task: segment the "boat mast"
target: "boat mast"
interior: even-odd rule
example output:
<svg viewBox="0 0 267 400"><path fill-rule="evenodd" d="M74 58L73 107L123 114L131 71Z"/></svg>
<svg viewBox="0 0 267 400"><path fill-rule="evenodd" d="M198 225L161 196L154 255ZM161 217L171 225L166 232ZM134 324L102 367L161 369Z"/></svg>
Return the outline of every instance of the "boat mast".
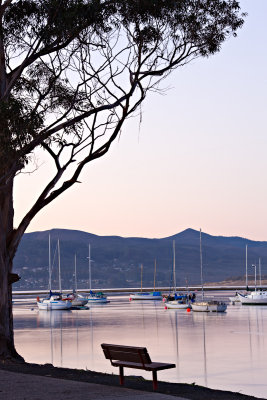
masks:
<svg viewBox="0 0 267 400"><path fill-rule="evenodd" d="M89 264L89 285L90 293L92 288L91 287L91 255L90 242L89 244L89 249L88 247L89 254L88 252L89 258L88 256Z"/></svg>
<svg viewBox="0 0 267 400"><path fill-rule="evenodd" d="M75 286L74 284L75 290L76 293L77 291L77 273L76 258L76 254L75 252L75 257L74 262L75 260L74 267L75 281Z"/></svg>
<svg viewBox="0 0 267 400"><path fill-rule="evenodd" d="M142 280L143 270L143 266L141 263L141 294L142 292Z"/></svg>
<svg viewBox="0 0 267 400"><path fill-rule="evenodd" d="M155 293L155 289L156 277L156 259L155 257L154 271L154 291Z"/></svg>
<svg viewBox="0 0 267 400"><path fill-rule="evenodd" d="M261 258L259 258L259 275L260 289L262 284L261 277Z"/></svg>
<svg viewBox="0 0 267 400"><path fill-rule="evenodd" d="M247 263L247 244L246 246L246 290L248 287L248 278Z"/></svg>
<svg viewBox="0 0 267 400"><path fill-rule="evenodd" d="M60 256L60 247L59 238L58 241L58 265L59 281L59 291L61 294L61 271Z"/></svg>
<svg viewBox="0 0 267 400"><path fill-rule="evenodd" d="M51 275L51 242L50 233L49 235L49 291L51 291L51 279L52 281L51 277L52 273Z"/></svg>
<svg viewBox="0 0 267 400"><path fill-rule="evenodd" d="M201 233L201 227L200 229L200 259L201 275L201 280L202 296L202 300L204 300L204 296L203 283L203 270L202 255L202 248Z"/></svg>
<svg viewBox="0 0 267 400"><path fill-rule="evenodd" d="M176 278L175 263L175 240L173 240L173 275L174 289L175 294L176 292Z"/></svg>
<svg viewBox="0 0 267 400"><path fill-rule="evenodd" d="M256 264L252 264L252 268L253 266L255 269L255 293L257 288L256 281L257 275L256 274Z"/></svg>

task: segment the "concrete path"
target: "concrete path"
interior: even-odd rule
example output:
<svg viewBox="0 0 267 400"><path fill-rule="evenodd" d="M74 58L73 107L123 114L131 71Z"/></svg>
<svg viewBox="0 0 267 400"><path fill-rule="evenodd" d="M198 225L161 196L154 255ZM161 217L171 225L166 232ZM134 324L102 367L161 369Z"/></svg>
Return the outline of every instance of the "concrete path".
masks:
<svg viewBox="0 0 267 400"><path fill-rule="evenodd" d="M134 390L125 388L81 382L53 378L5 371L0 370L0 399L3 400L99 400L123 400L121 399L134 400L186 400L186 399L169 395Z"/></svg>

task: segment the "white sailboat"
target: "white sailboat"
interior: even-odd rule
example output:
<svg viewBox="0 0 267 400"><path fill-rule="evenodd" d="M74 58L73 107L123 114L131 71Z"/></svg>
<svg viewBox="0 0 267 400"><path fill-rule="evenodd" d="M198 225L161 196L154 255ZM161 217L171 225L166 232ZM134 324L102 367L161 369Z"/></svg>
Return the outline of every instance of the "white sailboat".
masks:
<svg viewBox="0 0 267 400"><path fill-rule="evenodd" d="M162 296L161 292L159 292L155 291L155 287L156 271L156 261L155 259L154 276L154 291L152 292L143 292L142 289L142 280L143 270L143 266L141 263L141 292L134 293L130 294L129 300L131 301L134 300L162 300Z"/></svg>
<svg viewBox="0 0 267 400"><path fill-rule="evenodd" d="M189 303L188 296L186 295L177 295L176 290L177 290L176 285L176 275L175 256L175 242L173 239L173 276L174 292L173 297L172 295L173 300L169 300L168 297L166 302L165 300L165 309L184 309L191 308L191 304Z"/></svg>
<svg viewBox="0 0 267 400"><path fill-rule="evenodd" d="M51 261L50 240L50 234L49 237L49 290L50 292L48 297L43 299L39 299L39 297L37 297L37 301L38 309L41 310L49 311L58 310L65 310L70 309L72 305L71 301L68 300L64 301L62 300L61 291L61 279L60 258L60 250L59 239L58 242L58 258L59 280L59 293L53 293L51 289L51 278L52 274L51 267Z"/></svg>
<svg viewBox="0 0 267 400"><path fill-rule="evenodd" d="M108 301L107 298L102 292L94 292L92 291L91 274L91 250L90 243L88 249L89 275L89 286L90 292L88 296L87 297L87 302L91 304L102 304L109 303L109 299Z"/></svg>
<svg viewBox="0 0 267 400"><path fill-rule="evenodd" d="M237 302L241 303L240 302L240 301L237 291L235 295L236 296L230 296L229 299L233 305L234 304ZM246 288L248 288L248 282L247 265L247 244L246 247L246 269L245 267L246 272L245 275L246 279L245 284L246 284Z"/></svg>
<svg viewBox="0 0 267 400"><path fill-rule="evenodd" d="M238 296L240 301L242 305L262 305L267 304L267 291L265 290L261 290L257 289L257 267L255 263L251 266L255 268L255 290L253 291L249 294L244 295L238 292ZM259 259L260 280L260 285L261 283L261 260Z"/></svg>
<svg viewBox="0 0 267 400"><path fill-rule="evenodd" d="M199 302L193 302L191 306L193 311L198 312L225 312L227 308L227 307L226 303L221 301L215 300L206 300L204 299L203 278L203 272L202 253L202 249L201 232L201 228L200 231L200 256L201 276L202 300Z"/></svg>
<svg viewBox="0 0 267 400"><path fill-rule="evenodd" d="M64 296L63 300L68 300L72 302L72 307L82 307L86 305L88 301L88 299L77 293L77 268L76 255L75 253L74 262L74 288L73 292L68 294L65 296Z"/></svg>

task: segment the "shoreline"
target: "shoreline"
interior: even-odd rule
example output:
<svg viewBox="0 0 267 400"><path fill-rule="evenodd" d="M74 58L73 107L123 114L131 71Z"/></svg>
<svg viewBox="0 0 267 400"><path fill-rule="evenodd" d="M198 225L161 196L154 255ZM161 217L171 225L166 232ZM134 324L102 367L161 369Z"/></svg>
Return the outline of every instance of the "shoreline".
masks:
<svg viewBox="0 0 267 400"><path fill-rule="evenodd" d="M133 389L148 392L159 393L171 395L175 397L182 397L191 400L265 400L265 399L239 393L240 392L234 392L212 389L192 384L178 383L173 383L158 381L158 392L153 392L151 380L146 380L142 377L138 376L126 376L124 388ZM19 373L23 374L27 374L73 381L91 383L113 387L120 387L119 382L118 372L117 368L114 368L114 374L103 373L87 370L68 369L68 368L55 367L51 364L46 364L42 365L38 364L5 362L0 364L0 370Z"/></svg>

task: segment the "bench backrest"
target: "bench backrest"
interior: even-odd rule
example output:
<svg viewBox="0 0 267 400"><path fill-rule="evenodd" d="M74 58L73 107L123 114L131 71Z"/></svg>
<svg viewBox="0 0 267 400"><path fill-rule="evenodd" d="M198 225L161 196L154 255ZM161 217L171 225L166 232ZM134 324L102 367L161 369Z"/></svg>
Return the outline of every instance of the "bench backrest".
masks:
<svg viewBox="0 0 267 400"><path fill-rule="evenodd" d="M146 348L144 347L139 347L119 345L109 344L101 344L101 346L107 359L110 359L110 361L114 360L132 362L140 363L145 364L150 364L151 360L148 353Z"/></svg>

